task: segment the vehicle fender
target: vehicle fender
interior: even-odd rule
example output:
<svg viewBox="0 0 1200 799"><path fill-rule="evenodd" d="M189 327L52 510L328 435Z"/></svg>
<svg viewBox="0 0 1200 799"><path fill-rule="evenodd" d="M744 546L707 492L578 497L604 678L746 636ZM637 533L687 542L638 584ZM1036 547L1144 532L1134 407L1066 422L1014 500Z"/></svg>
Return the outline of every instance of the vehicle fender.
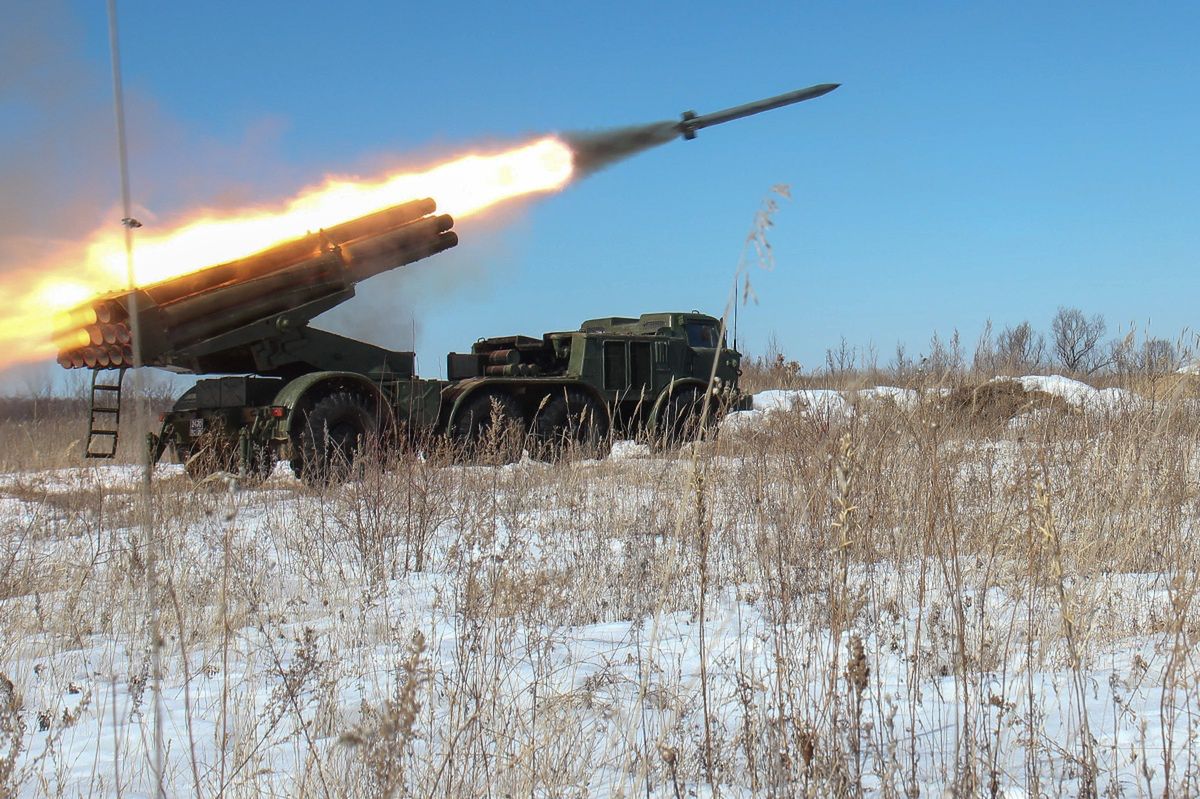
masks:
<svg viewBox="0 0 1200 799"><path fill-rule="evenodd" d="M392 422L392 408L376 383L359 373L335 371L319 371L303 375L288 382L275 396L271 406L286 408L283 427L290 436L298 433L297 426L302 423L305 411L320 398L332 393L345 390L357 392L372 400L381 414L381 421L389 427Z"/></svg>
<svg viewBox="0 0 1200 799"><path fill-rule="evenodd" d="M652 434L657 433L660 416L672 396L683 389L695 388L704 394L708 389L708 384L704 381L694 378L681 378L673 381L660 392L652 407L647 427L647 431Z"/></svg>
<svg viewBox="0 0 1200 799"><path fill-rule="evenodd" d="M455 397L445 424L445 430L451 430L463 405L480 392L498 388L544 388L548 393L560 388L576 388L590 395L604 411L606 429L611 429L612 419L609 404L600 391L590 384L580 381L550 379L482 377L465 380L455 384Z"/></svg>

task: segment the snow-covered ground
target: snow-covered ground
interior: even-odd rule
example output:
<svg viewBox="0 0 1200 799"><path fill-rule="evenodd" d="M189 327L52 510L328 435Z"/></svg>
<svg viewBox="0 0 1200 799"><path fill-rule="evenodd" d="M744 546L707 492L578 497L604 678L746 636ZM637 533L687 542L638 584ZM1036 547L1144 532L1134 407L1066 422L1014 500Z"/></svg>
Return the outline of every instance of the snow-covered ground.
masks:
<svg viewBox="0 0 1200 799"><path fill-rule="evenodd" d="M1200 725L1187 559L1144 568L1080 569L1083 525L1064 498L1062 530L1020 498L1025 443L994 440L969 451L946 488L958 513L924 536L940 504L923 505L920 459L896 465L897 507L879 507L873 483L820 483L830 456L727 451L715 458L673 458L621 441L606 461L553 466L528 460L498 469L413 463L321 496L303 489L282 466L263 487L191 486L175 465L155 470L152 548L141 535L137 469L107 466L1 475L0 670L14 686L8 699L0 679L0 759L20 748L7 779L20 796L150 796L158 756L169 796L334 795L409 795L666 796L699 795L846 794L911 795L1077 795L1093 776L1102 794L1136 796L1195 789ZM848 396L828 391L765 392L726 424L732 434L788 408L823 417L845 416L863 403L887 401L902 413L917 403L916 393L879 387ZM1138 563L1154 564L1186 544L1193 508L1186 498L1178 506L1152 505L1162 528L1124 531L1157 551ZM1126 407L1118 397L1058 378L1020 378L1024 387L1054 393L1085 409ZM856 527L836 528L839 491L859 504ZM1081 468L1091 443L1079 441L1063 469ZM146 601L145 577L154 568L160 588L156 604ZM157 654L149 644L154 606L164 642Z"/></svg>

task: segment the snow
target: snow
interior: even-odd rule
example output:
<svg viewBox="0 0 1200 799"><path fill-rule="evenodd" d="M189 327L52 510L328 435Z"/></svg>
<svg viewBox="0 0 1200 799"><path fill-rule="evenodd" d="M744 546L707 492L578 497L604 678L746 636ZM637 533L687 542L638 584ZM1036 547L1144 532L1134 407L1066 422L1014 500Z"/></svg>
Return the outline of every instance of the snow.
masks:
<svg viewBox="0 0 1200 799"><path fill-rule="evenodd" d="M386 582L377 598L365 606L351 596L293 597L263 611L287 619L270 631L251 626L234 630L228 654L213 644L191 649L189 674L184 672L172 623L168 622L161 710L165 739L176 766L168 771L168 795L191 795L193 775L183 764L193 757L210 769L222 760L220 741L227 734L231 772L242 755L253 765L253 784L283 793L294 791L305 761L294 745L306 741L326 755L338 748L337 735L365 721L362 708L386 697L404 649L395 643L422 629L435 683L423 697L435 722L422 746L436 745L437 726L451 723L452 709L440 698L463 675L463 646L485 647L481 655L505 664L488 690L502 695L513 713L532 712L534 684L550 717L556 711L582 714L587 734L566 746L581 762L604 763L600 750L621 757L628 736L652 738L696 721L698 710L683 697L695 696L701 679L699 622L688 612L657 612L638 619L513 628L511 636L482 639L459 619L447 597L455 593L450 575L415 573ZM1010 761L1001 762L1003 795L1021 796L1019 741L1032 734L1058 742L1078 736L1068 670L1056 665L1063 653L1041 652L1032 671L1021 654L987 664L965 682L952 678L956 658L952 645L919 653L912 648L920 609L914 606L889 617L866 618L836 639L821 633L804 644L812 650L812 670L792 677L808 681L803 704L820 701L828 658L860 639L871 656L873 698L902 730L912 725L922 753L922 795L937 795L945 769L954 769L959 705L1001 695L1018 704L1033 695L1043 716L1032 729L1000 705L985 713ZM122 751L124 795L145 795L151 780L147 758L153 711L145 654L119 641L93 638L88 645L48 660L37 656L7 664L30 710L23 767L38 770L71 793L102 779L99 795L113 792L113 761ZM1131 618L1126 634L1092 662L1086 682L1109 689L1088 691L1087 712L1104 763L1134 778L1137 769L1126 753L1153 751L1167 731L1158 723L1164 695L1154 670L1166 666L1149 636L1137 633L1136 617L1150 619L1168 599L1152 575L1117 575L1095 586L1092 597L1121 605ZM768 681L775 663L774 627L750 585L719 592L706 622L710 691L723 730L739 730L745 708L736 702L741 681ZM995 587L981 598L983 625L968 619L968 635L986 650L1018 649L1025 605ZM644 775L610 765L574 775L591 796L636 795ZM903 596L915 587L917 571L855 573L852 585L874 583L885 595ZM299 693L290 699L281 694L282 674L298 680ZM1065 759L1042 764L1066 780L1072 763ZM911 658L923 657L921 686L912 684ZM1182 707L1173 731L1187 741L1186 710ZM323 669L323 685L304 677L315 664ZM933 586L934 601L949 602L947 588ZM613 558L623 558L622 547L605 546ZM545 742L547 758L556 751L552 740ZM232 734L220 722L224 706ZM22 795L39 793L32 781ZM261 521L251 518L249 536ZM655 796L669 788L658 781Z"/></svg>
<svg viewBox="0 0 1200 799"><path fill-rule="evenodd" d="M827 414L844 412L847 403L839 391L825 389L806 389L804 390L769 390L753 395L753 410L768 412L772 411L800 409L811 414Z"/></svg>
<svg viewBox="0 0 1200 799"><path fill-rule="evenodd" d="M1141 402L1138 396L1127 390L1116 388L1097 389L1083 382L1062 376L1056 375L1046 376L1032 375L1016 378L1026 391L1041 391L1061 398L1074 407L1091 410L1108 411L1131 409Z"/></svg>
<svg viewBox="0 0 1200 799"><path fill-rule="evenodd" d="M785 390L767 390L752 395L751 409L759 411L791 410L794 406L799 397L801 392Z"/></svg>
<svg viewBox="0 0 1200 799"><path fill-rule="evenodd" d="M890 402L904 410L914 410L921 397L915 390L888 386L878 386L870 388L846 392L829 389L766 390L752 395L752 409L727 413L721 424L721 429L728 432L743 432L761 427L768 417L777 413L798 412L810 418L833 418L856 412L873 402Z"/></svg>
<svg viewBox="0 0 1200 799"><path fill-rule="evenodd" d="M909 411L915 410L920 401L920 393L915 390L890 386L878 386L860 390L854 393L858 398L877 401L891 401L902 410Z"/></svg>
<svg viewBox="0 0 1200 799"><path fill-rule="evenodd" d="M651 449L649 445L628 440L618 440L613 442L611 451L609 457L615 460L625 460L650 457L651 453Z"/></svg>
<svg viewBox="0 0 1200 799"><path fill-rule="evenodd" d="M711 594L702 625L694 607L696 565L678 544L694 531L663 506L660 484L692 486L686 465L632 441L617 441L607 460L570 465L577 481L546 487L554 467L529 459L501 467L452 466L415 473L406 493L392 495L367 480L328 497L303 489L283 463L263 487L245 491L227 483L191 489L178 466L156 467L157 490L174 494L178 514L158 519L171 543L160 568L177 595L159 603L163 632L161 710L168 795L216 795L223 769L235 795L292 795L313 782L314 757L333 767L356 757L341 737L361 724L395 691L414 632L424 636L424 680L408 767L437 765L481 717L488 725L472 745L490 747L504 774L520 775L535 740L540 762L556 763L557 782L496 795L674 796L660 756L647 767L632 752L691 747L683 795L710 795L693 762L702 726L701 686L705 686L730 766L722 795L755 795L738 768L738 737L748 724L767 736L781 704L818 716L834 696L846 696L845 658L858 639L869 657L870 689L862 702L874 721L888 720L894 745L916 747L915 780L923 796L940 796L960 757L964 707L997 748L998 795L1023 796L1028 764L1035 760L1048 785L1078 788L1078 763L1067 742L1079 740L1085 710L1105 783L1162 795L1163 759L1184 765L1195 740L1195 696L1170 687L1178 656L1163 622L1180 595L1159 573L1104 573L1065 587L1096 636L1078 676L1062 641L1037 634L1029 620L1055 611L1007 584L1028 564L975 576L968 560L959 586L931 563L879 560L849 567L844 590L861 604L845 631L831 631L820 593L771 600L751 569ZM128 510L141 478L135 467L93 467L0 474L0 553L17 553L33 567L34 588L0 593L0 619L26 619L19 637L0 624L0 667L22 699L18 795L111 795L150 796L155 700L140 577L146 551ZM872 412L872 402L914 408L920 396L907 388L875 387L845 394L828 390L772 391L755 395L753 409L729 415L722 428L760 424L772 414L841 415ZM1020 383L1089 410L1131 408L1133 396L1059 377L1027 376ZM744 499L714 490L714 513L734 542L722 557L734 557L769 530L747 527ZM979 473L1008 486L1022 463L1011 441L981 443ZM425 554L421 568L372 570L382 550L407 562L421 523ZM536 608L519 601L471 610L517 585L545 599ZM780 647L797 653L783 695L778 688ZM955 643L959 625L974 660L962 675ZM679 595L661 593L657 569L675 570ZM580 574L608 575L606 592L575 582ZM878 775L866 775L867 794L884 793ZM535 737L531 719L556 731ZM228 551L235 558L228 574L219 566ZM430 497L445 513L420 509ZM780 614L792 625L780 639Z"/></svg>

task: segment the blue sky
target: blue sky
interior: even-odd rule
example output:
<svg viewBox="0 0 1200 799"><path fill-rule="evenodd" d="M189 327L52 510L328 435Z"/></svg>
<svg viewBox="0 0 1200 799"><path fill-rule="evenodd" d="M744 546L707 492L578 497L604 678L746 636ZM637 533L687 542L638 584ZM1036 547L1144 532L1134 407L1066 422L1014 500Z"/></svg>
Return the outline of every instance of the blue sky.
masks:
<svg viewBox="0 0 1200 799"><path fill-rule="evenodd" d="M1059 304L1105 315L1112 333L1130 324L1173 338L1193 325L1200 241L1200 7L1194 4L844 3L469 3L154 3L125 1L119 4L131 127L133 192L152 222L193 206L281 199L330 172L368 175L385 166L427 164L473 146L517 142L531 135L646 122L717 109L815 83L840 82L843 88L823 98L710 130L628 160L551 196L461 224L458 250L374 281L323 324L396 347L408 345L414 328L422 373L441 375L445 353L483 336L573 328L586 317L680 308L720 312L753 214L773 184L790 184L794 199L780 208L772 234L776 269L752 275L760 302L741 311L742 350L758 355L773 335L784 352L813 369L842 337L889 360L899 341L919 355L935 330L973 343L987 318L999 327L1027 319L1044 330ZM8 13L11 32L29 51L0 84L0 178L7 178L0 236L18 226L26 236L81 236L103 221L118 198L103 3L20 4ZM16 173L37 188L17 190Z"/></svg>

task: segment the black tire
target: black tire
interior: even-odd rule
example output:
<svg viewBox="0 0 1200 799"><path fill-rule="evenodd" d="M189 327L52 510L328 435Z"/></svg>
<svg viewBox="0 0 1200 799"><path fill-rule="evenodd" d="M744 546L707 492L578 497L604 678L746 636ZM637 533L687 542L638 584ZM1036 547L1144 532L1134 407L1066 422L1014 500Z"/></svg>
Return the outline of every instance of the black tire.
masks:
<svg viewBox="0 0 1200 799"><path fill-rule="evenodd" d="M515 461L520 454L525 422L519 406L514 398L505 393L494 391L483 391L469 397L456 415L450 432L454 440L462 447L467 458L486 462L507 463Z"/></svg>
<svg viewBox="0 0 1200 799"><path fill-rule="evenodd" d="M536 417L533 430L538 457L544 460L557 461L576 453L584 457L603 457L607 450L608 425L604 408L594 397L577 388L565 388L550 395Z"/></svg>
<svg viewBox="0 0 1200 799"><path fill-rule="evenodd" d="M348 478L361 463L364 451L378 442L380 425L372 404L360 394L341 390L322 398L308 411L302 424L296 455L292 461L293 472L303 481L314 486L325 485Z"/></svg>
<svg viewBox="0 0 1200 799"><path fill-rule="evenodd" d="M666 446L676 446L699 439L704 426L701 422L704 409L704 392L694 386L678 390L671 396L662 408L656 427L657 438ZM708 418L712 418L712 407Z"/></svg>

